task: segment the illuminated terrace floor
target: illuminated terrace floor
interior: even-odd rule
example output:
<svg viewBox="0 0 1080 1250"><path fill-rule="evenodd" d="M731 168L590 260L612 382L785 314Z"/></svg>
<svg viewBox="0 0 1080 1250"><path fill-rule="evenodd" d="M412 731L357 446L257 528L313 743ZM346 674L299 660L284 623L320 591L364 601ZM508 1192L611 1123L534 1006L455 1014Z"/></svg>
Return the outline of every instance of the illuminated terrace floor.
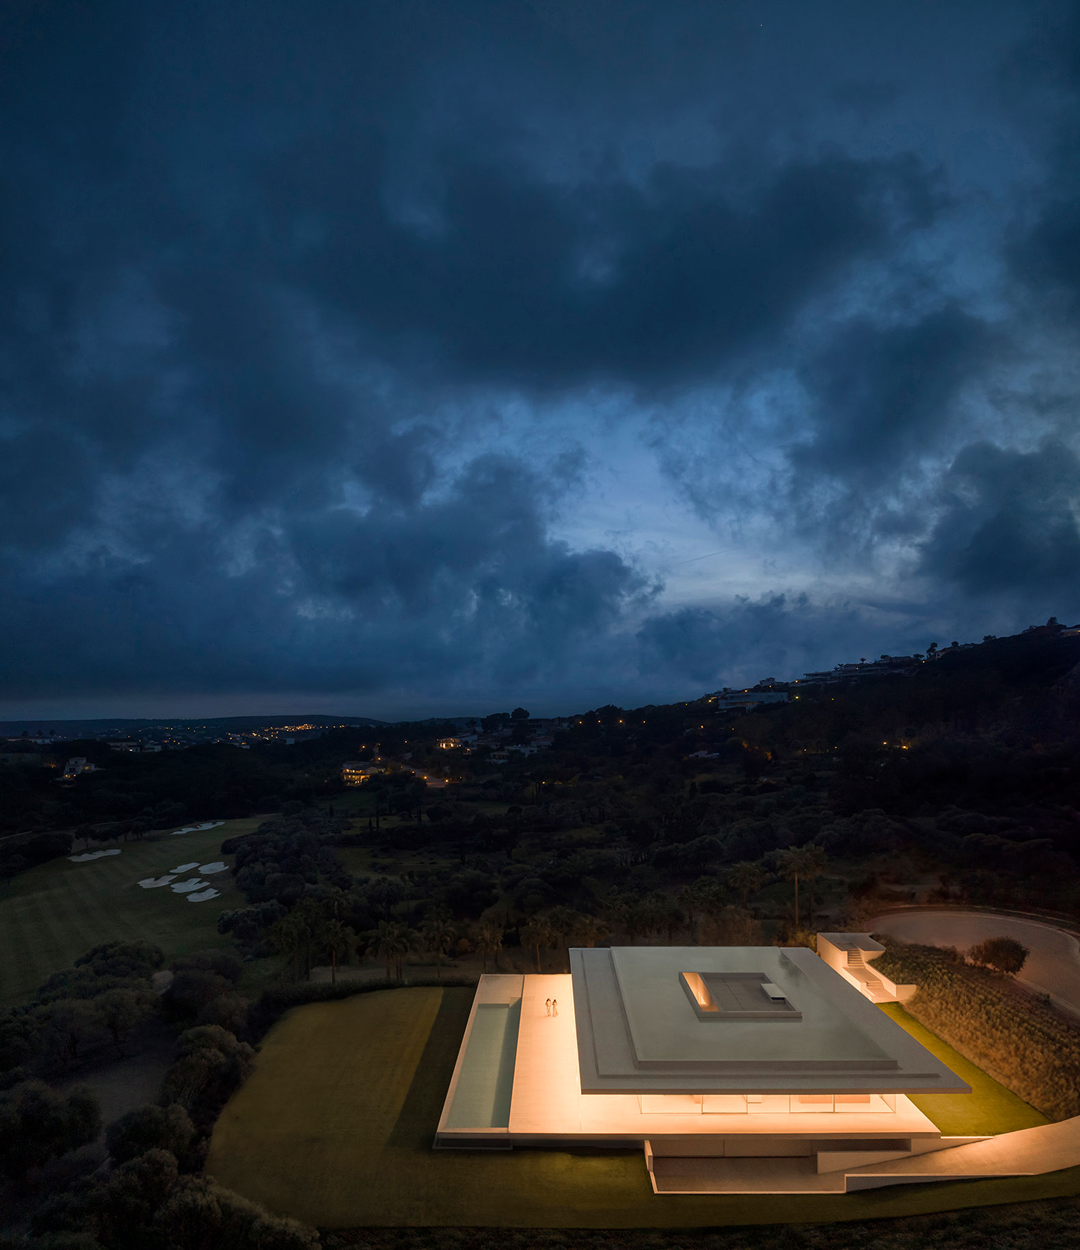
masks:
<svg viewBox="0 0 1080 1250"><path fill-rule="evenodd" d="M685 1113L643 1113L637 1095L581 1095L578 1077L577 1040L571 979L570 975L529 975L521 979L521 999L508 1130L509 1140L541 1142L579 1139L637 1142L647 1139L687 1136L723 1137L780 1135L819 1138L889 1137L938 1138L936 1126L903 1095L896 1096L896 1112L705 1114L690 1109ZM445 1116L439 1138L452 1137L453 1129L480 1128L484 1125L465 1126L454 1105L453 1125ZM472 1031L480 1025L486 991L482 979ZM558 1001L558 1016L549 1016L545 1004L549 998Z"/></svg>

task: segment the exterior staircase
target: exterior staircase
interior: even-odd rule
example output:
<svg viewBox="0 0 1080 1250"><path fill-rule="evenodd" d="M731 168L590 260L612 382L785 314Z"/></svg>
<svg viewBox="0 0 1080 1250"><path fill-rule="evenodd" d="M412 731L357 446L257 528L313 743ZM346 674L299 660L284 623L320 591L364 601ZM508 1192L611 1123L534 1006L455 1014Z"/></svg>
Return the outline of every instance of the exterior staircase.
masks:
<svg viewBox="0 0 1080 1250"><path fill-rule="evenodd" d="M884 993L884 986L880 980L868 967L865 961L863 951L855 947L845 947L847 971L859 981L868 997L874 1002L890 997Z"/></svg>

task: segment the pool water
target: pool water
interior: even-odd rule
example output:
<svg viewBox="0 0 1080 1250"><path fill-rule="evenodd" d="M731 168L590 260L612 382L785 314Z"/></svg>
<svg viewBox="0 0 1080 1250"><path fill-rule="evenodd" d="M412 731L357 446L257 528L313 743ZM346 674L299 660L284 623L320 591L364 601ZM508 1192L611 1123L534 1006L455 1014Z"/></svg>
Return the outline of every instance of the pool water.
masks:
<svg viewBox="0 0 1080 1250"><path fill-rule="evenodd" d="M457 1085L446 1123L446 1128L508 1128L521 1007L519 998L509 1004L485 1003L477 1006L468 1043L459 1072Z"/></svg>

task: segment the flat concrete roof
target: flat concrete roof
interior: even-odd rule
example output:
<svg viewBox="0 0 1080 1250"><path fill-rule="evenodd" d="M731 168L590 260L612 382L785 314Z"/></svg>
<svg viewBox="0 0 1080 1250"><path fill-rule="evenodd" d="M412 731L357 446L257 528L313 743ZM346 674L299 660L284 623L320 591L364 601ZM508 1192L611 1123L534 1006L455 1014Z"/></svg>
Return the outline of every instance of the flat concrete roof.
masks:
<svg viewBox="0 0 1080 1250"><path fill-rule="evenodd" d="M837 932L839 933L818 933L818 940L824 938L839 949L852 949L879 954L885 951L885 947L877 941L868 933Z"/></svg>
<svg viewBox="0 0 1080 1250"><path fill-rule="evenodd" d="M582 1093L636 1093L965 1092L968 1086L814 953L804 948L662 947L577 948L570 951L580 1077ZM706 985L714 978L751 973L781 990L793 1013L704 1013L696 1008L681 973L698 973Z"/></svg>

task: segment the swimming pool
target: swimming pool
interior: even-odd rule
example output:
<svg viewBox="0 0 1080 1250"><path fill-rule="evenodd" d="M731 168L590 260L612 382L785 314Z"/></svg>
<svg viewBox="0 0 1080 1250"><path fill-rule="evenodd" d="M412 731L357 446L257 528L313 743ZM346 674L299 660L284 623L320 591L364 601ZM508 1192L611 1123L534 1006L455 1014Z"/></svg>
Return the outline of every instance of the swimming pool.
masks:
<svg viewBox="0 0 1080 1250"><path fill-rule="evenodd" d="M517 998L509 1003L481 1003L476 1006L468 1043L462 1058L453 1099L445 1121L445 1128L508 1128L522 1000Z"/></svg>

